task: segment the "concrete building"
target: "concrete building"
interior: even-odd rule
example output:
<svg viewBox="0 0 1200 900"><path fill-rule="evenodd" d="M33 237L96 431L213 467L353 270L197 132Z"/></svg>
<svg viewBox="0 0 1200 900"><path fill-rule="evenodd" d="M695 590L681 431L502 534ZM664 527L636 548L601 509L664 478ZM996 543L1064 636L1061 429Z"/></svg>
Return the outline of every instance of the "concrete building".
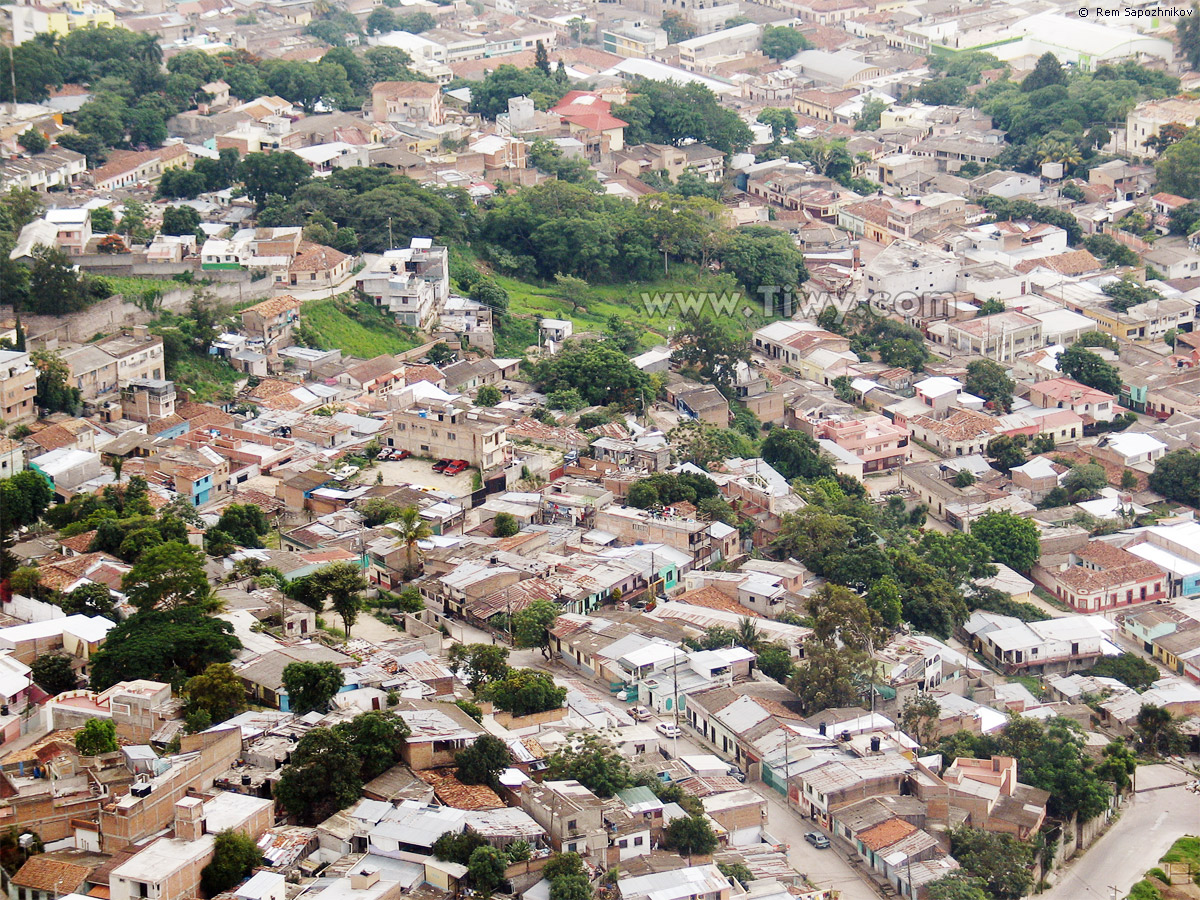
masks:
<svg viewBox="0 0 1200 900"><path fill-rule="evenodd" d="M1182 126L1185 130L1194 127L1200 118L1200 100L1177 97L1143 101L1136 105L1127 115L1125 126L1125 152L1136 158L1147 159L1156 157L1160 151L1155 147L1147 145L1147 141L1151 141L1158 136L1164 126L1174 124Z"/></svg>
<svg viewBox="0 0 1200 900"><path fill-rule="evenodd" d="M511 456L511 446L507 437L507 427L504 419L486 410L465 407L443 400L429 399L406 404L393 414L393 428L388 440L388 446L405 449L417 456L465 460L482 472L490 471L506 463Z"/></svg>
<svg viewBox="0 0 1200 900"><path fill-rule="evenodd" d="M163 340L160 336L151 334L146 325L134 325L132 329L119 332L92 344L117 360L117 384L122 388L137 379L163 379L165 369Z"/></svg>
<svg viewBox="0 0 1200 900"><path fill-rule="evenodd" d="M292 331L299 318L301 302L290 295L283 295L265 300L242 311L241 316L244 329L251 339L262 341L267 349L276 349L290 345Z"/></svg>
<svg viewBox="0 0 1200 900"><path fill-rule="evenodd" d="M398 323L419 329L426 329L437 316L449 295L449 272L447 247L433 245L430 238L413 238L409 248L388 250L367 268L358 273L356 286L378 306L393 315Z"/></svg>
<svg viewBox="0 0 1200 900"><path fill-rule="evenodd" d="M10 426L22 425L35 421L38 417L34 400L37 387L37 370L32 364L29 352L13 350L0 350L0 417Z"/></svg>

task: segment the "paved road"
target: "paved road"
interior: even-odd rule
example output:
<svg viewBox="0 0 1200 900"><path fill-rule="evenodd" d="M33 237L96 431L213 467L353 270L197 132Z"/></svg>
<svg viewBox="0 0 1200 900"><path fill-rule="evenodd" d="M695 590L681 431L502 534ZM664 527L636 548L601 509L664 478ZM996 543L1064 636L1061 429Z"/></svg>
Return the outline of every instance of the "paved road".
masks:
<svg viewBox="0 0 1200 900"><path fill-rule="evenodd" d="M1039 900L1112 900L1114 886L1118 898L1125 897L1134 883L1141 879L1146 870L1156 865L1159 859L1177 838L1186 834L1200 834L1200 797L1181 786L1155 788L1160 785L1175 785L1186 777L1171 765L1141 766L1138 771L1138 792L1125 807L1118 822L1069 867L1050 890L1039 896Z"/></svg>

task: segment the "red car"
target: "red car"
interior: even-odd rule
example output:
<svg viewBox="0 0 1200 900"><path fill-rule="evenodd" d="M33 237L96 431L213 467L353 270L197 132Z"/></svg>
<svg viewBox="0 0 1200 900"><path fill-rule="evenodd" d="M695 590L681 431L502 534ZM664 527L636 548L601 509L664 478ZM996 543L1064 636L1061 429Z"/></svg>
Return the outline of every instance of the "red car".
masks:
<svg viewBox="0 0 1200 900"><path fill-rule="evenodd" d="M432 465L433 471L439 473L444 472L453 462L451 459L441 459Z"/></svg>
<svg viewBox="0 0 1200 900"><path fill-rule="evenodd" d="M390 459L395 460L403 460L409 458L411 455L410 451L403 449L396 449L392 451Z"/></svg>
<svg viewBox="0 0 1200 900"><path fill-rule="evenodd" d="M443 474L449 476L457 475L469 468L469 462L464 460L455 460L443 470Z"/></svg>

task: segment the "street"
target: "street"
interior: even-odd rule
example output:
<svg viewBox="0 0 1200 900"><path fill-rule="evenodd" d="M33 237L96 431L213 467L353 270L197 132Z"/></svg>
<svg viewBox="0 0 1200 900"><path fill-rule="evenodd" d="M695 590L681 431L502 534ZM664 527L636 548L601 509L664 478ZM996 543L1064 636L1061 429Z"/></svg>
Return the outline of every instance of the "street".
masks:
<svg viewBox="0 0 1200 900"><path fill-rule="evenodd" d="M1184 835L1200 833L1200 799L1183 785L1152 789L1165 784L1174 785L1187 777L1180 770L1168 765L1140 766L1137 775L1138 793L1126 805L1118 821L1061 875L1057 883L1040 897L1047 900L1112 900L1114 887L1118 898L1125 897L1134 883L1141 879L1146 870L1158 864L1160 858L1177 838Z"/></svg>

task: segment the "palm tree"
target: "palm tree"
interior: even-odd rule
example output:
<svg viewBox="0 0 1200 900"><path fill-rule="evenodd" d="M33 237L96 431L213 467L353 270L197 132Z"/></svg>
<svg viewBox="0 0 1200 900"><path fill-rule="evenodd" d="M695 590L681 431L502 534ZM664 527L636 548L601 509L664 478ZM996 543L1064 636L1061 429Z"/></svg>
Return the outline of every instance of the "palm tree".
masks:
<svg viewBox="0 0 1200 900"><path fill-rule="evenodd" d="M429 526L420 516L418 509L414 505L401 510L396 522L392 523L390 527L396 531L399 538L406 546L406 577L411 578L415 571L414 555L418 542L431 536L432 532Z"/></svg>
<svg viewBox="0 0 1200 900"><path fill-rule="evenodd" d="M738 623L738 643L747 650L754 652L761 644L763 639L762 634L751 619L747 617L742 617Z"/></svg>

